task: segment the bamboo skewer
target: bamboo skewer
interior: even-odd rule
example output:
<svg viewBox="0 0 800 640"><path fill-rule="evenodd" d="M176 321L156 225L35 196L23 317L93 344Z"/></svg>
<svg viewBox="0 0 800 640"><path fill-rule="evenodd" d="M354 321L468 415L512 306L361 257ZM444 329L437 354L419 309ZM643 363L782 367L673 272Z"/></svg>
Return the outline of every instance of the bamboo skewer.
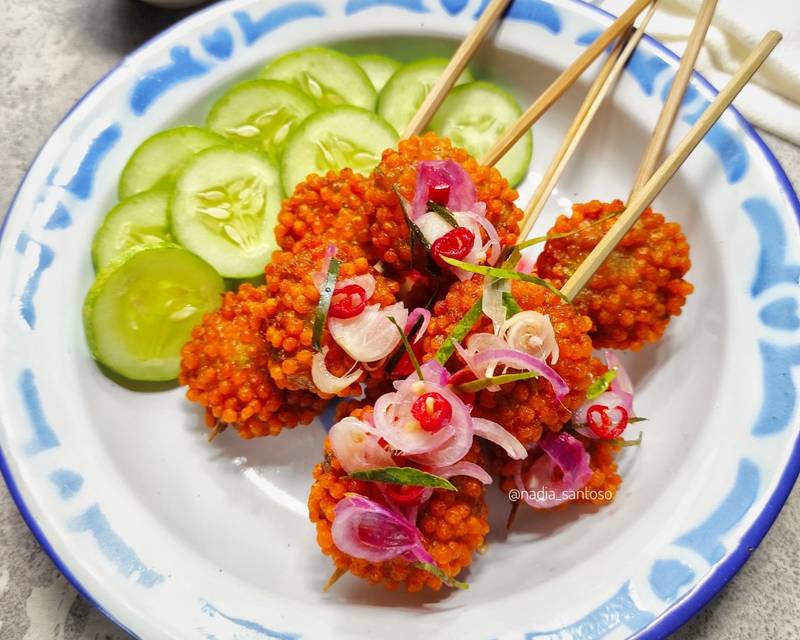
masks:
<svg viewBox="0 0 800 640"><path fill-rule="evenodd" d="M674 121L680 108L698 56L710 25L717 5L717 0L704 0L698 13L684 53L682 57L671 87L635 178L629 199L642 187L652 175L662 154Z"/></svg>
<svg viewBox="0 0 800 640"><path fill-rule="evenodd" d="M427 96L404 132L403 139L421 134L464 70L491 28L509 4L510 0L491 0L472 30L459 46L443 73Z"/></svg>
<svg viewBox="0 0 800 640"><path fill-rule="evenodd" d="M654 2L639 26L627 39L623 38L617 44L601 70L574 119L558 152L551 162L525 210L525 214L520 224L521 229L519 237L526 238L542 211L571 158L607 95L616 83L630 57L636 49L657 6Z"/></svg>
<svg viewBox="0 0 800 640"><path fill-rule="evenodd" d="M481 164L494 165L527 131L563 93L567 91L595 59L599 57L611 42L616 39L633 24L636 18L652 0L634 0L630 7L606 29L539 97L523 114L514 125L506 131L481 160Z"/></svg>
<svg viewBox="0 0 800 640"><path fill-rule="evenodd" d="M615 223L561 289L562 294L571 302L577 296L595 272L607 258L619 242L638 219L641 214L660 192L723 113L767 58L782 38L781 33L770 31L749 55L743 64L693 126L688 133L642 188L635 193L628 204Z"/></svg>

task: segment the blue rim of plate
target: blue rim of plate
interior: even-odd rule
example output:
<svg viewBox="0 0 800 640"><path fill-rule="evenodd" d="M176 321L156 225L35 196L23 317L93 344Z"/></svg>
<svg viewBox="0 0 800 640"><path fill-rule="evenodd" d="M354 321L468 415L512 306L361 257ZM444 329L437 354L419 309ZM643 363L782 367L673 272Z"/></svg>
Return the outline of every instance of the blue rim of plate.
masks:
<svg viewBox="0 0 800 640"><path fill-rule="evenodd" d="M800 473L800 439L799 435L779 481L759 514L736 546L732 548L724 559L716 563L707 575L693 588L665 610L649 624L630 636L631 640L653 640L666 637L687 622L709 603L741 568L763 539L783 507ZM106 609L80 582L56 552L28 508L12 475L3 451L0 446L0 472L23 519L36 539L61 573L82 596L107 618L131 636L139 637ZM70 115L114 73L121 67L126 58L154 44L190 20L212 11L219 11L224 2L205 7L184 18L147 40L123 58L96 81L60 120L38 150L19 182L0 227L1 239L21 189L48 141ZM734 106L727 109L732 112L745 133L753 140L769 163L780 187L787 197L797 219L800 233L800 199L778 159L753 126ZM677 62L681 58L657 39L645 34L644 38L667 58ZM615 15L585 0L568 0L574 4L591 10L607 19L617 19ZM693 78L715 96L720 92L703 74L693 71Z"/></svg>

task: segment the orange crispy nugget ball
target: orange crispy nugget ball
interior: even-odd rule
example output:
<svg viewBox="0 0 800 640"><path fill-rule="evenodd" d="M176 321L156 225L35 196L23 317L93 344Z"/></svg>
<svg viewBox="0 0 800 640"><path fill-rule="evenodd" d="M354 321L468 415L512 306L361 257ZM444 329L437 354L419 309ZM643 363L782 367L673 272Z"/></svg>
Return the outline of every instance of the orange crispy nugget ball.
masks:
<svg viewBox="0 0 800 640"><path fill-rule="evenodd" d="M671 317L679 315L688 295L692 293L694 287L683 278L691 266L688 244L679 224L665 221L664 216L647 209L575 301L576 306L594 322L591 334L595 347L638 350L647 343L655 342L661 338ZM536 265L537 274L561 287L616 220L612 217L577 234L547 241ZM549 233L570 232L610 214L624 211L624 205L619 199L611 203L592 202L574 205L572 217L560 216Z"/></svg>
<svg viewBox="0 0 800 640"><path fill-rule="evenodd" d="M317 530L317 541L324 554L331 557L336 567L376 584L381 584L392 591L401 585L410 592L419 591L425 587L438 591L442 585L440 579L425 571L416 568L406 561L399 559L376 564L350 556L342 552L334 545L331 530L336 505L348 492L358 493L378 502L386 504L376 484L349 479L326 441L325 448L325 461L313 469L314 482L309 497L309 515ZM451 478L458 491L435 490L432 498L421 507L417 524L422 533L423 543L441 569L448 575L454 577L472 561L474 552L482 547L489 529L483 484L468 476ZM476 444L464 460L480 463L480 450ZM354 411L353 416L363 415L362 411Z"/></svg>
<svg viewBox="0 0 800 640"><path fill-rule="evenodd" d="M596 506L601 506L612 502L622 481L621 477L617 474L616 453L622 448L617 444L604 440L588 438L578 435L577 437L584 445L590 456L589 464L593 473L584 489L576 498L568 504L592 504ZM491 450L493 470L500 476L500 489L507 493L516 488L514 477L516 462L511 460L499 447L493 446ZM592 358L591 369L593 379L602 376L608 369L606 365L596 358ZM532 463L533 458L523 463Z"/></svg>
<svg viewBox="0 0 800 640"><path fill-rule="evenodd" d="M512 293L522 310L535 310L550 317L560 351L559 360L553 367L564 379L570 388L569 394L558 404L550 385L543 377L503 385L498 392L480 391L476 399L474 415L496 421L512 433L526 446L539 440L545 428L557 432L584 400L586 390L591 382L591 363L592 343L588 335L592 322L543 286L515 280L512 284ZM432 320L424 340L426 360L431 359L453 329L482 293L483 278L477 277L469 281L454 283L445 298L436 304ZM491 320L483 315L471 332L492 332Z"/></svg>
<svg viewBox="0 0 800 640"><path fill-rule="evenodd" d="M464 150L453 146L449 140L437 137L433 132L400 141L397 150L391 149L384 152L381 162L372 175L366 197L375 207L375 219L371 231L371 239L379 257L386 263L402 272L408 269L410 261L409 231L397 198L392 189L395 184L402 195L411 202L414 196L418 161L452 159L460 164L475 182L478 200L486 204L486 216L496 228L503 246L516 243L522 212L514 204L518 195L495 168L481 165Z"/></svg>
<svg viewBox="0 0 800 640"><path fill-rule="evenodd" d="M296 186L292 195L283 202L275 232L279 246L285 250L290 250L305 237L314 237L324 244L328 241L356 244L365 249L369 247L370 226L374 220L374 205L364 198L367 188L367 178L355 173L349 167L337 172L328 172L324 177L313 174Z"/></svg>
<svg viewBox="0 0 800 640"><path fill-rule="evenodd" d="M319 294L311 276L321 268L326 247L312 237L296 244L291 251L277 251L265 269L268 295L264 305L266 318L264 333L268 346L268 369L277 386L284 389L312 391L325 398L332 397L319 391L314 384L311 375L312 359L315 353L312 345L313 325ZM370 273L376 277L376 289L368 304L392 305L395 301L399 286L371 269L362 250L357 245L339 244L337 248L337 259L341 261L338 277L339 281L359 275ZM330 348L325 361L329 371L336 376L345 376L355 363L331 338L329 332L324 330L322 344ZM340 396L357 395L361 393L360 385L355 383L340 392ZM384 374L380 368L367 374L373 381Z"/></svg>
<svg viewBox="0 0 800 640"><path fill-rule="evenodd" d="M267 298L266 288L244 283L237 292L226 292L220 309L205 316L202 323L194 328L191 339L182 348L179 382L188 387L187 398L204 406L206 411L206 426L213 428L220 422L234 426L242 438L276 435L283 429L309 423L321 410L324 402L314 394L301 391L288 392L278 389L269 376L267 369L267 346L261 331L261 324L265 315L264 305Z"/></svg>

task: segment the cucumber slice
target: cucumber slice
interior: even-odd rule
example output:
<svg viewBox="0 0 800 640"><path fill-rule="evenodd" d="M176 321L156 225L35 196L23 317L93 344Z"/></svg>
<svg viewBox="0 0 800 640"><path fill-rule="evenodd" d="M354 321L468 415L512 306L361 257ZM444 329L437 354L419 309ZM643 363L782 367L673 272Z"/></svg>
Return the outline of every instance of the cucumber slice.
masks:
<svg viewBox="0 0 800 640"><path fill-rule="evenodd" d="M163 244L136 247L101 271L86 296L83 308L84 329L92 356L110 369L131 380L162 381L175 379L179 373L181 347L189 339L192 329L206 313L219 307L225 283L211 266L197 256L175 245Z"/></svg>
<svg viewBox="0 0 800 640"><path fill-rule="evenodd" d="M161 132L145 140L134 152L122 172L119 184L119 198L122 200L142 192L158 188L167 188L171 187L177 174L185 163L199 151L217 145L226 144L226 140L214 133L198 127L190 126L183 126Z"/></svg>
<svg viewBox="0 0 800 640"><path fill-rule="evenodd" d="M361 66L378 92L383 88L391 76L401 67L401 63L396 60L382 55L374 54L365 54L354 58L357 63Z"/></svg>
<svg viewBox="0 0 800 640"><path fill-rule="evenodd" d="M363 69L351 58L339 52L323 48L309 48L281 56L267 65L259 74L262 78L287 82L295 86L312 99L322 108L348 104L372 110L375 106L377 94L372 84Z"/></svg>
<svg viewBox="0 0 800 640"><path fill-rule="evenodd" d="M169 197L169 193L164 191L147 191L122 201L109 211L93 239L91 252L94 269L98 271L130 249L135 246L161 243L172 240L169 228L167 212Z"/></svg>
<svg viewBox="0 0 800 640"><path fill-rule="evenodd" d="M253 148L266 153L272 159L277 162L281 150L290 132L307 117L316 110L316 104L304 94L288 83L275 80L253 80L236 85L214 104L209 113L206 123L209 129L225 137L232 142Z"/></svg>
<svg viewBox="0 0 800 640"><path fill-rule="evenodd" d="M291 193L296 185L312 173L323 175L328 171L335 171L349 166L353 171L366 175L377 165L384 150L395 145L397 138L395 131L382 118L367 110L350 106L342 106L320 111L310 117L296 129L287 142L282 156L281 171L285 193Z"/></svg>
<svg viewBox="0 0 800 640"><path fill-rule="evenodd" d="M464 148L479 161L507 128L519 119L521 110L513 96L495 85L487 82L480 81L467 84L454 88L438 110L430 124L430 129L442 136L448 138L456 145ZM529 130L506 154L495 166L513 187L525 177L531 161L532 151L532 135Z"/></svg>
<svg viewBox="0 0 800 640"><path fill-rule="evenodd" d="M379 96L377 106L377 113L393 126L398 133L402 133L415 114L430 91L445 69L449 61L445 58L428 58L402 66L389 80L383 88ZM456 84L462 84L474 80L471 72L467 69L462 74Z"/></svg>
<svg viewBox="0 0 800 640"><path fill-rule="evenodd" d="M185 168L177 178L170 203L170 220L172 234L178 242L207 261L223 276L229 278L248 278L261 274L271 254L277 247L273 231L281 205L280 177L276 168L264 155L247 149L224 147L215 147L199 153Z"/></svg>

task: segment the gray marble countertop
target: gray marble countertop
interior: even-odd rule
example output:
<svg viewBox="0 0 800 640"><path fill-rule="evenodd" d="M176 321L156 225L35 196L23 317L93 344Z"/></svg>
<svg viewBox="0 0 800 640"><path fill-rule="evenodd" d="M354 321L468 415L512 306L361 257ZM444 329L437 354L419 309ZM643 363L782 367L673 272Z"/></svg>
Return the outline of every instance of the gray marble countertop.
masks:
<svg viewBox="0 0 800 640"><path fill-rule="evenodd" d="M190 10L157 10L131 0L0 0L0 13L3 17L0 42L0 76L3 80L3 99L0 103L0 216L6 211L17 184L39 148L67 110L89 87L122 57L143 42L187 14ZM26 527L3 484L0 488L0 640L116 640L129 637L88 604L59 573ZM797 640L800 636L800 490L796 487L778 519L750 561L702 612L674 636L680 638ZM768 134L765 138L786 169L796 188L800 185L800 149Z"/></svg>

